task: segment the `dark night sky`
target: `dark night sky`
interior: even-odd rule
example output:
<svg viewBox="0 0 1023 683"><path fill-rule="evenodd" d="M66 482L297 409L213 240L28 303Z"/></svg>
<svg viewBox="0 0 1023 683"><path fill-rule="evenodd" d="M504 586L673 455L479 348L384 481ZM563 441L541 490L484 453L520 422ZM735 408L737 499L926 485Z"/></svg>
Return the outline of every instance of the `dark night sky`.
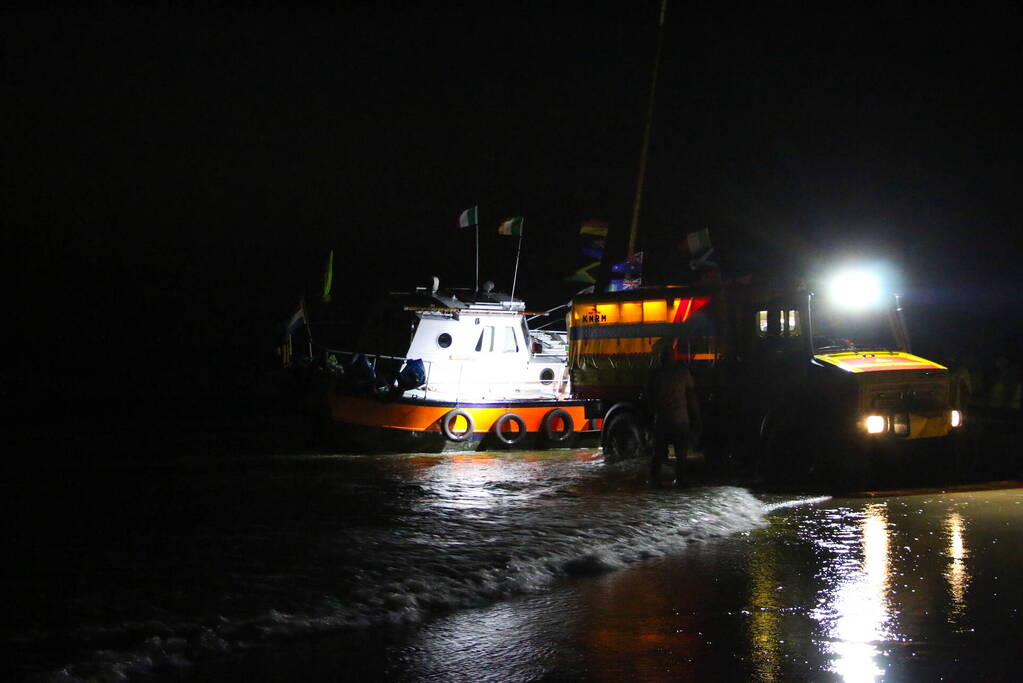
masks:
<svg viewBox="0 0 1023 683"><path fill-rule="evenodd" d="M337 252L336 288L351 287L355 298L423 283L434 273L453 286L472 284L472 233L452 227L463 207L480 204L483 276L509 289L515 241L495 235L497 221L512 214L526 217L519 291L533 308L561 303L574 289L560 279L575 266L579 221L593 217L610 221L612 249L624 250L656 34L657 1L624 3L432 4L410 9L403 3L260 5L210 4L199 10L120 4L3 10L3 214L8 270L17 276L15 318L30 357L12 376L45 396L105 385L139 395L169 385L187 396L194 381L203 392L244 370L303 292L317 281L328 249ZM670 2L640 239L653 279L667 279L676 238L706 226L732 264L790 263L807 268L827 258L871 250L898 263L919 303L950 316L983 299L988 317L1018 313L1014 297L1023 276L1016 239L1021 213L1020 9L906 9L899 5L812 10L786 5L744 10ZM44 391L39 376L61 377Z"/></svg>

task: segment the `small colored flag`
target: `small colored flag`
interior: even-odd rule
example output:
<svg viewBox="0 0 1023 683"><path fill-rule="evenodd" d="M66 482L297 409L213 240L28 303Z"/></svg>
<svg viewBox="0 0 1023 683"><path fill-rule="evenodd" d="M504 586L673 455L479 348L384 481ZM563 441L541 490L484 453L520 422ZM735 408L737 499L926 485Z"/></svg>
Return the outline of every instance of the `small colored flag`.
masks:
<svg viewBox="0 0 1023 683"><path fill-rule="evenodd" d="M595 283L595 279L590 272L590 271L601 264L597 261L579 269L571 275L566 277L564 281L574 281L587 283L591 284Z"/></svg>
<svg viewBox="0 0 1023 683"><path fill-rule="evenodd" d="M516 217L507 219L501 223L498 229L498 233L502 235L515 236L521 236L523 226L524 218L520 217Z"/></svg>
<svg viewBox="0 0 1023 683"><path fill-rule="evenodd" d="M581 249L582 254L598 261L602 260L605 246L605 240L601 239L594 239L596 240L591 240L584 244Z"/></svg>
<svg viewBox="0 0 1023 683"><path fill-rule="evenodd" d="M470 227L478 225L478 206L474 206L465 210L460 214L458 224L460 228Z"/></svg>
<svg viewBox="0 0 1023 683"><path fill-rule="evenodd" d="M706 251L710 250L712 246L708 229L704 229L699 231L690 233L682 240L678 244L679 251L685 256L697 257Z"/></svg>
<svg viewBox="0 0 1023 683"><path fill-rule="evenodd" d="M583 221L580 231L580 235L592 235L600 237L606 237L608 233L608 226L606 222L594 220Z"/></svg>
<svg viewBox="0 0 1023 683"><path fill-rule="evenodd" d="M644 252L637 252L625 260L615 263L611 267L611 272L631 275L641 275L643 267Z"/></svg>
<svg viewBox="0 0 1023 683"><path fill-rule="evenodd" d="M610 279L607 291L611 292L616 291L621 291L639 288L642 284L642 272L643 268L644 252L636 252L627 259L623 261L612 264L611 271L620 277Z"/></svg>
<svg viewBox="0 0 1023 683"><path fill-rule="evenodd" d="M286 334L290 336L298 327L298 326L306 321L306 317L304 305L304 300L300 300L297 310L294 313L289 320L286 327Z"/></svg>
<svg viewBox="0 0 1023 683"><path fill-rule="evenodd" d="M332 288L333 272L333 257L334 253L332 249L329 254L323 277L323 284L322 299L324 303L329 303L332 298L331 292Z"/></svg>
<svg viewBox="0 0 1023 683"><path fill-rule="evenodd" d="M679 251L682 256L689 259L690 268L695 271L710 267L716 267L717 264L709 260L714 253L708 229L704 229L700 231L690 233L683 239L679 241L678 246Z"/></svg>
<svg viewBox="0 0 1023 683"><path fill-rule="evenodd" d="M612 279L607 288L608 292L624 291L638 289L642 286L642 279L636 279L624 278L622 279Z"/></svg>

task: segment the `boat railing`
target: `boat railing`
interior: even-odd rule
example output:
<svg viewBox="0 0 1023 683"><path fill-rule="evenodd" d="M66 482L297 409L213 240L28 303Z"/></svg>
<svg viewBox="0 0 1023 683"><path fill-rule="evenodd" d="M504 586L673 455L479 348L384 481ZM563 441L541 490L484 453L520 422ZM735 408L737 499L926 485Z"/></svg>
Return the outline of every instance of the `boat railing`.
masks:
<svg viewBox="0 0 1023 683"><path fill-rule="evenodd" d="M326 348L324 352L324 365L330 370L350 367L354 356L365 356L374 377L380 368L381 360L392 366L386 369L396 375L403 368L410 359L406 357L393 356L384 354L374 354ZM429 383L432 365L432 361L420 359L424 366L427 384Z"/></svg>
<svg viewBox="0 0 1023 683"><path fill-rule="evenodd" d="M403 391L406 396L424 399L449 400L480 400L486 398L506 399L531 398L568 399L570 392L570 383L566 372L559 377L556 373L547 378L534 380L514 379L505 381L488 378L475 379L472 373L465 372L465 366L460 364L457 375L439 377L434 368L434 361L419 359L423 364L425 372L425 382L418 387ZM406 365L410 358L381 354L374 354L324 348L324 366L329 370L343 373L352 366L355 356L363 356L371 369L371 377L379 377L383 373L397 378L398 374Z"/></svg>

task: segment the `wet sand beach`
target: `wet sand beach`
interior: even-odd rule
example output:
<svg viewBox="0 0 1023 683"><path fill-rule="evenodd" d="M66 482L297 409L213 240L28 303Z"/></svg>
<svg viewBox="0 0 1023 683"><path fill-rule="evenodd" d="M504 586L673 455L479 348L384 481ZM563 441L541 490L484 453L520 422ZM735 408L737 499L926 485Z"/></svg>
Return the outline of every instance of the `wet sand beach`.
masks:
<svg viewBox="0 0 1023 683"><path fill-rule="evenodd" d="M4 678L16 680L337 680L351 675L363 680L921 680L1012 677L1023 582L1020 553L1023 488L1012 482L960 490L914 490L837 498L806 492L764 491L752 481L699 475L684 489L649 489L641 461L606 465L598 450L386 456L198 454L158 460L128 457L53 460L5 477L5 515L11 526L4 598L11 615L4 629Z"/></svg>
<svg viewBox="0 0 1023 683"><path fill-rule="evenodd" d="M811 680L820 681L1015 680L1023 591L1020 553L1023 488L834 499L779 507L766 516L764 527L695 543L669 555L598 576L564 579L547 592L445 615L411 628L329 636L215 667L216 675L238 679L279 680L298 670L306 680L335 680L340 670L386 680L468 680L501 681L556 680Z"/></svg>

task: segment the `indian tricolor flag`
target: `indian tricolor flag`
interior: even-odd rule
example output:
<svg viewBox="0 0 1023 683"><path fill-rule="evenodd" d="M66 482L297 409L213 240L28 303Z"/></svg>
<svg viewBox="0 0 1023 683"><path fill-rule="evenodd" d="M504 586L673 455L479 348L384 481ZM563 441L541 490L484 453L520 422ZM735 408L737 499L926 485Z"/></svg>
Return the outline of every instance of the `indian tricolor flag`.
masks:
<svg viewBox="0 0 1023 683"><path fill-rule="evenodd" d="M516 217L507 219L501 223L498 229L498 233L502 235L517 236L521 236L524 218L520 217Z"/></svg>
<svg viewBox="0 0 1023 683"><path fill-rule="evenodd" d="M458 224L460 228L470 227L478 225L478 206L474 206L465 210L460 214Z"/></svg>

